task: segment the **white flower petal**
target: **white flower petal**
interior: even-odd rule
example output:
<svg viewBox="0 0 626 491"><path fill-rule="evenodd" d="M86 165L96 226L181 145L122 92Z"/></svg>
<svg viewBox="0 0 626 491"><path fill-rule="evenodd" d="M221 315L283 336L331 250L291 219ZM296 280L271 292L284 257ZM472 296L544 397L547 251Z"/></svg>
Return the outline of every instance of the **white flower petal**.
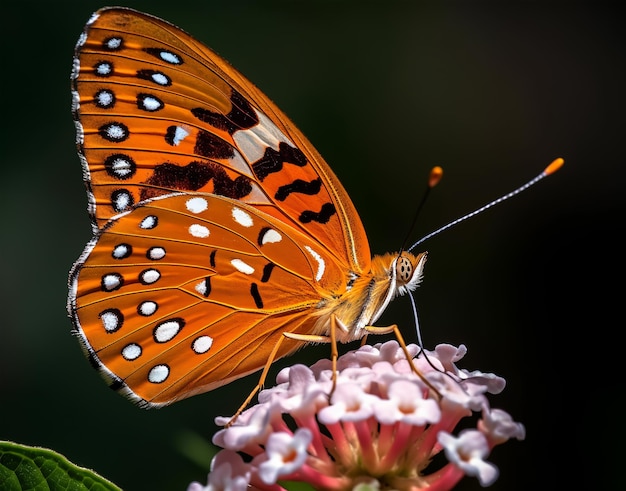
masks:
<svg viewBox="0 0 626 491"><path fill-rule="evenodd" d="M258 470L259 476L264 483L269 484L274 484L280 476L291 474L300 468L305 462L308 456L307 449L312 439L312 435L309 429L304 428L300 428L292 435L285 432L280 432L272 433L268 438L265 450L267 459L258 466Z"/></svg>
<svg viewBox="0 0 626 491"><path fill-rule="evenodd" d="M444 448L446 456L448 460L462 470L466 474L470 476L476 476L482 486L488 486L494 482L498 476L498 471L497 467L482 459L489 455L489 448L488 443L484 435L480 432L476 430L463 430L457 438L445 432L440 432L437 437L439 442Z"/></svg>

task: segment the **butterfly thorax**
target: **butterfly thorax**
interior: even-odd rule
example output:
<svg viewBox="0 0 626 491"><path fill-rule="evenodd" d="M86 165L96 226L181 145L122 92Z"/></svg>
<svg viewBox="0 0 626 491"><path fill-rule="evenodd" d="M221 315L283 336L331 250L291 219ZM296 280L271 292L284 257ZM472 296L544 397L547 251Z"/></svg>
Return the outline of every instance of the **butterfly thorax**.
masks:
<svg viewBox="0 0 626 491"><path fill-rule="evenodd" d="M336 333L338 341L345 343L363 338L367 333L365 327L372 325L377 321L391 300L398 296L414 290L420 284L427 255L426 251L415 255L404 251L400 253L389 253L382 255L377 255L372 258L370 271L359 275L354 273L350 275L345 292L327 300L319 312L320 318L317 323L317 333L329 336L331 326L330 319L334 314L339 328Z"/></svg>

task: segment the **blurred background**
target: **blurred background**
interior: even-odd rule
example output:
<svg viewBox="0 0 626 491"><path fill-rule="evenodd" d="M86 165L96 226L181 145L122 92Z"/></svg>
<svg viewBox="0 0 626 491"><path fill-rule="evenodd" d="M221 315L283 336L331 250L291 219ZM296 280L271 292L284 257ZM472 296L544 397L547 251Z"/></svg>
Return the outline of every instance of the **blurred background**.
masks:
<svg viewBox="0 0 626 491"><path fill-rule="evenodd" d="M478 2L315 2L176 2L155 0L124 3L171 21L216 50L268 94L309 137L341 179L361 214L374 254L397 250L405 237L432 165L441 165L446 173L419 218L415 239L509 191L536 175L556 157L566 158L565 168L525 193L424 243L430 255L422 288L415 293L426 347L445 342L467 345L469 351L461 366L502 375L508 387L490 401L526 425L528 438L495 448L490 458L502 471L492 490L550 489L569 482L604 490L613 484L611 436L623 424L612 412L625 385L615 370L623 349L617 343L606 345L624 325L616 309L623 300L621 234L625 217L624 112L625 67L623 17L613 3L536 1ZM193 450L215 432L214 416L231 414L258 379L256 375L161 410L143 411L108 389L83 356L65 313L67 273L91 236L80 164L75 152L69 81L74 44L92 12L106 4L89 0L43 4L24 0L3 7L1 191L0 298L3 316L0 331L0 439L53 448L80 465L92 468L128 491L143 489L184 490L192 479L205 483L210 454ZM405 297L395 301L378 324L400 323L409 342L415 340L410 303ZM278 364L313 361L330 355L327 346L309 348ZM466 477L459 489L480 490L477 480Z"/></svg>

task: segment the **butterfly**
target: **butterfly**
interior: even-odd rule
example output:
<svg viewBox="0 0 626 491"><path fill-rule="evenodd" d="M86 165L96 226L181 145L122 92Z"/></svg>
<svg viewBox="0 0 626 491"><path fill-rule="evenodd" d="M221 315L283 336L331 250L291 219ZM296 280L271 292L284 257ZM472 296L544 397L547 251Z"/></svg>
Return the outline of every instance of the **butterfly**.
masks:
<svg viewBox="0 0 626 491"><path fill-rule="evenodd" d="M125 8L104 8L92 15L77 43L72 72L73 113L94 235L70 272L67 308L83 350L110 386L142 407L159 407L211 390L259 370L313 342L348 342L364 338L393 298L416 289L421 280L427 253L397 252L372 257L365 230L352 201L333 171L295 125L255 86L217 54L174 25L153 16Z"/></svg>

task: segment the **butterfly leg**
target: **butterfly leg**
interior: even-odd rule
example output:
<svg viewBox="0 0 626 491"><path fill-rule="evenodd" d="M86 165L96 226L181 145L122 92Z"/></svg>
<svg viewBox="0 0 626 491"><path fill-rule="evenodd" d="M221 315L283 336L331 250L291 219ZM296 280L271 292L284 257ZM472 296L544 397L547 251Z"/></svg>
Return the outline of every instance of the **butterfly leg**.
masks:
<svg viewBox="0 0 626 491"><path fill-rule="evenodd" d="M304 342L309 343L313 342L318 343L330 343L331 346L332 385L331 390L328 395L329 400L333 393L336 387L337 373L337 367L338 351L336 335L337 329L347 330L346 326L333 314L330 317L330 336L314 335L307 335L288 333L284 333L284 336Z"/></svg>
<svg viewBox="0 0 626 491"><path fill-rule="evenodd" d="M285 332L276 343L269 356L257 383L243 403L224 427L231 426L248 405L256 394L262 389L269 370L275 359L277 353L285 337L306 343L326 343L331 342L333 347L332 351L333 361L333 390L334 390L336 374L336 361L338 354L336 342L333 342L334 337L334 330L331 338L319 335L308 335Z"/></svg>
<svg viewBox="0 0 626 491"><path fill-rule="evenodd" d="M337 367L338 351L336 337L336 330L338 325L340 325L338 320L334 314L331 317L330 339L331 341L331 354L332 376L332 385L331 390L329 394L329 401L332 396L336 387L337 375Z"/></svg>
<svg viewBox="0 0 626 491"><path fill-rule="evenodd" d="M224 427L231 426L248 405L256 394L262 389L269 370L281 345L284 338L280 337L271 352L264 367L257 384L252 390L248 396L236 412Z"/></svg>
<svg viewBox="0 0 626 491"><path fill-rule="evenodd" d="M412 360L412 357L407 348L404 340L398 327L394 324L389 326L382 327L372 326L367 326L364 328L367 332L378 335L383 334L388 334L393 332L400 346L403 351L408 362L413 372L420 377L425 384L439 397L441 397L441 395L437 389L428 381L424 375L414 364Z"/></svg>

